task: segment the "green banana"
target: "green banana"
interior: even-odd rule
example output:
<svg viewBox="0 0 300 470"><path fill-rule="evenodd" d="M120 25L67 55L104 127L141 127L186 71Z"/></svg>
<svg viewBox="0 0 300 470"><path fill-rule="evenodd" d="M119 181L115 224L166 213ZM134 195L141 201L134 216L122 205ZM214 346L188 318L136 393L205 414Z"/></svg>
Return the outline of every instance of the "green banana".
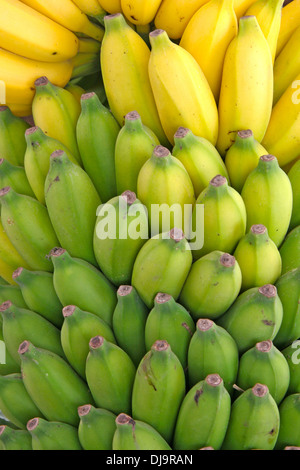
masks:
<svg viewBox="0 0 300 470"><path fill-rule="evenodd" d="M78 119L76 129L76 133L78 145L84 169L90 177L103 203L116 196L117 194L115 168L115 158L114 154L116 141L120 130L120 126L108 108L103 105L95 92L86 93L81 96L81 113Z"/></svg>
<svg viewBox="0 0 300 470"><path fill-rule="evenodd" d="M14 271L13 276L14 281L16 282L24 300L26 303L24 307L29 309L39 314L59 328L61 327L63 322L62 309L62 305L55 291L53 284L53 273L49 273L44 271L34 271L19 267ZM10 300L15 304L19 306L14 300L9 298L5 300Z"/></svg>
<svg viewBox="0 0 300 470"><path fill-rule="evenodd" d="M282 275L291 270L300 267L300 225L298 225L288 233L286 237L281 245L279 249L282 261Z"/></svg>
<svg viewBox="0 0 300 470"><path fill-rule="evenodd" d="M124 413L120 413L115 420L116 424L116 430L113 437L113 450L123 451L134 450L162 450L171 450L171 448L165 440L153 427L146 423L135 419Z"/></svg>
<svg viewBox="0 0 300 470"><path fill-rule="evenodd" d="M113 438L116 428L115 420L116 416L111 412L107 410L95 407L89 404L78 407L78 412L80 419L78 427L78 435L81 446L85 450L112 450L112 444Z"/></svg>
<svg viewBox="0 0 300 470"><path fill-rule="evenodd" d="M51 250L50 255L54 268L53 281L54 288L59 299L63 306L71 305L75 305L81 309L95 314L111 326L113 313L117 301L115 289L102 273L92 265L82 259L71 257L69 253L64 249L60 248L55 248Z"/></svg>
<svg viewBox="0 0 300 470"><path fill-rule="evenodd" d="M231 401L230 396L224 385L222 378L216 374L210 374L190 388L183 401L180 407L174 435L173 446L174 450L196 450L205 447L211 447L216 450L220 449L224 439L230 416L231 406Z"/></svg>
<svg viewBox="0 0 300 470"><path fill-rule="evenodd" d="M29 183L23 166L18 166L14 165L7 160L0 158L0 187L2 188L7 186L11 186L17 193L24 194L32 197L36 197Z"/></svg>
<svg viewBox="0 0 300 470"><path fill-rule="evenodd" d="M148 216L147 212L143 204L136 198L136 194L128 190L122 193L120 196L116 196L100 207L98 211L93 238L93 247L96 260L100 269L103 273L114 285L130 284L134 262L138 253L149 237Z"/></svg>
<svg viewBox="0 0 300 470"><path fill-rule="evenodd" d="M291 183L286 173L281 169L275 156L271 155L264 155L260 157L258 165L248 176L242 190L241 195L245 204L247 216L247 231L253 224L263 224L267 228L269 236L278 247L281 244L288 230L291 218L293 200Z"/></svg>
<svg viewBox="0 0 300 470"><path fill-rule="evenodd" d="M86 361L86 380L97 407L105 409L117 414L123 411L128 413L131 409L131 398L132 390L136 369L132 361L125 351L118 346L108 341L104 337L96 336L89 341L89 352Z"/></svg>
<svg viewBox="0 0 300 470"><path fill-rule="evenodd" d="M200 195L200 194L207 186L213 177L220 174L229 180L229 176L224 162L216 149L209 140L199 136L196 136L189 128L179 127L174 136L174 146L171 154L178 159L183 164L189 175L192 181L196 198Z"/></svg>
<svg viewBox="0 0 300 470"><path fill-rule="evenodd" d="M135 365L137 367L142 357L146 354L145 335L145 326L149 310L141 299L134 287L130 285L121 285L117 291L117 303L113 315L112 323L113 327L113 331L118 344L130 357Z"/></svg>
<svg viewBox="0 0 300 470"><path fill-rule="evenodd" d="M225 387L230 394L232 394L238 371L239 361L239 354L236 342L226 330L209 319L201 318L196 322L196 330L191 339L188 350L188 372L189 386L192 387L199 382L205 379L207 375L216 373L221 376Z"/></svg>
<svg viewBox="0 0 300 470"><path fill-rule="evenodd" d="M12 164L18 166L24 166L24 156L26 148L26 143L24 137L25 130L30 127L26 121L14 115L11 111L8 106L0 106L0 153L1 157L7 160Z"/></svg>
<svg viewBox="0 0 300 470"><path fill-rule="evenodd" d="M257 224L251 226L245 236L241 238L234 252L234 255L240 267L242 274L242 285L241 287L243 291L253 287L258 287L265 284L274 284L281 275L282 263L280 254L276 245L269 236L267 228L261 224Z"/></svg>
<svg viewBox="0 0 300 470"><path fill-rule="evenodd" d="M115 145L115 165L116 177L117 195L127 190L137 193L137 185L138 175L143 165L152 155L154 148L160 144L159 140L151 129L143 124L141 117L137 111L132 111L126 114L123 127L120 130Z"/></svg>
<svg viewBox="0 0 300 470"><path fill-rule="evenodd" d="M246 390L252 387L257 383L264 383L268 388L270 393L278 405L286 395L288 389L290 378L290 373L288 364L284 356L274 345L271 341L264 341L258 343L243 354L240 358L238 375L236 383L241 389Z"/></svg>
<svg viewBox="0 0 300 470"><path fill-rule="evenodd" d="M45 182L45 200L49 216L60 244L73 256L83 259L92 264L97 265L93 249L93 236L96 219L97 210L101 203L100 198L91 180L85 171L79 166L71 162L66 153L61 150L58 150L51 154L50 161L50 167Z"/></svg>
<svg viewBox="0 0 300 470"><path fill-rule="evenodd" d="M290 379L287 392L287 395L295 394L296 393L300 393L300 369L299 348L300 344L299 340L293 342L285 348L280 351L284 356L288 364L289 368L290 375Z"/></svg>
<svg viewBox="0 0 300 470"><path fill-rule="evenodd" d="M156 294L162 292L172 295L176 301L179 296L192 264L192 254L188 243L182 230L174 228L170 232L160 234L159 236L155 236L146 241L137 256L134 264L131 283L136 289L141 298L148 308L152 308Z"/></svg>
<svg viewBox="0 0 300 470"><path fill-rule="evenodd" d="M7 349L4 340L2 328L2 316L0 319L0 376L3 376L15 373L20 373L20 364L13 359L13 358Z"/></svg>
<svg viewBox="0 0 300 470"><path fill-rule="evenodd" d="M16 451L17 450L32 450L32 441L31 436L27 430L14 429L7 425L0 425L0 450Z"/></svg>
<svg viewBox="0 0 300 470"><path fill-rule="evenodd" d="M15 305L21 308L28 308L23 296L21 290L19 286L11 285L0 285L0 304L1 304L6 301L10 301Z"/></svg>
<svg viewBox="0 0 300 470"><path fill-rule="evenodd" d="M206 318L216 319L226 312L237 297L240 291L242 280L242 276L240 267L235 257L229 254L218 250L214 250L198 259L193 263L182 290L178 301L187 309L195 320L205 317Z"/></svg>
<svg viewBox="0 0 300 470"><path fill-rule="evenodd" d="M225 154L225 164L228 172L231 185L235 189L240 193L248 175L258 166L260 156L268 154L266 150L254 137L252 130L248 129L249 130L242 130L238 131L234 142Z"/></svg>
<svg viewBox="0 0 300 470"><path fill-rule="evenodd" d="M16 193L11 187L6 187L0 190L1 216L3 227L9 239L16 249L24 259L31 269L51 272L53 268L50 261L46 256L53 247L58 245L59 243L50 220L46 207L34 198Z"/></svg>
<svg viewBox="0 0 300 470"><path fill-rule="evenodd" d="M154 300L154 306L149 313L145 327L145 342L147 351L149 351L154 342L162 338L167 341L173 351L180 361L184 370L187 368L187 354L190 341L195 329L195 325L193 320L188 311L174 299L171 295L163 293L158 293Z"/></svg>
<svg viewBox="0 0 300 470"><path fill-rule="evenodd" d="M27 422L27 429L31 436L32 440L32 450L41 450L47 451L56 450L54 451L64 450L69 451L82 450L82 448L79 441L77 428L67 423L54 421L49 421L40 417L34 417Z"/></svg>
<svg viewBox="0 0 300 470"><path fill-rule="evenodd" d="M226 435L221 450L249 450L253 449L268 450L273 450L275 446L279 431L279 424L280 420L278 407L267 386L263 384L257 383L252 387L243 392L233 403L231 409L231 414Z"/></svg>
<svg viewBox="0 0 300 470"><path fill-rule="evenodd" d="M280 419L280 426L279 433L275 449L278 450L282 450L286 446L296 446L300 447L300 393L296 393L287 396L282 402L279 407Z"/></svg>
<svg viewBox="0 0 300 470"><path fill-rule="evenodd" d="M263 286L251 288L241 293L225 314L218 319L218 324L227 330L230 335L236 340L240 355L252 347L258 342L269 340L273 341L277 334L281 325L283 316L283 306L278 294L277 289L274 285L267 284Z"/></svg>
<svg viewBox="0 0 300 470"><path fill-rule="evenodd" d="M184 397L186 387L184 370L178 358L166 340L157 340L143 358L138 366L133 386L132 395L132 415L133 419L142 421L153 427L170 445L173 434L180 405Z"/></svg>
<svg viewBox="0 0 300 470"><path fill-rule="evenodd" d="M100 318L92 313L85 312L73 305L70 305L63 308L62 310L64 321L61 328L61 343L66 357L69 363L78 374L85 380L85 373L86 359L89 352L89 340L95 335L100 335L105 337L110 342L115 343L116 341L111 328Z"/></svg>
<svg viewBox="0 0 300 470"><path fill-rule="evenodd" d="M291 183L293 195L293 206L289 230L291 230L300 224L300 183L299 185L300 177L300 160L298 160L291 168L288 172L288 176Z"/></svg>
<svg viewBox="0 0 300 470"><path fill-rule="evenodd" d="M18 351L21 359L21 370L24 384L26 389L33 401L45 418L50 421L60 421L74 426L78 426L79 420L77 409L82 403L90 403L92 399L91 394L86 384L76 373L73 369L63 358L52 352L44 349L36 347L30 342L26 340L20 344Z"/></svg>

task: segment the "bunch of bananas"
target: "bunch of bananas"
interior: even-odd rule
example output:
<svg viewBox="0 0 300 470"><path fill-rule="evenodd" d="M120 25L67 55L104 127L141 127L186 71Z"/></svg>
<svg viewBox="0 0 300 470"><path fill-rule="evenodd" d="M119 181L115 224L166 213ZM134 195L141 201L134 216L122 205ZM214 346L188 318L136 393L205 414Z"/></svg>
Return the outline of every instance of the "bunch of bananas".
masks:
<svg viewBox="0 0 300 470"><path fill-rule="evenodd" d="M283 0L176 0L142 1L0 0L4 13L0 19L1 77L6 86L7 102L0 106L0 401L0 450L249 450L300 449L300 98L297 88L300 84L300 0L284 5Z"/></svg>

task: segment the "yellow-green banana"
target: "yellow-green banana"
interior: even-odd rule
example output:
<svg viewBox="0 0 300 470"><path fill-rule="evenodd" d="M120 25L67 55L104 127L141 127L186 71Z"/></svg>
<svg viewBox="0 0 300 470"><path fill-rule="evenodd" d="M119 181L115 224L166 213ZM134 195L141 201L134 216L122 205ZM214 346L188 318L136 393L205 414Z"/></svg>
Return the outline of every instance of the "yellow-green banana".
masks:
<svg viewBox="0 0 300 470"><path fill-rule="evenodd" d="M27 178L25 170L23 166L18 166L14 165L7 160L0 158L0 187L2 188L8 186L12 187L17 193L24 194L32 197L36 197L31 187Z"/></svg>
<svg viewBox="0 0 300 470"><path fill-rule="evenodd" d="M278 56L285 45L297 27L300 26L300 0L294 0L291 2L286 3L282 9L280 30L278 39L277 44L276 56Z"/></svg>
<svg viewBox="0 0 300 470"><path fill-rule="evenodd" d="M293 200L293 206L289 230L291 230L300 224L300 160L296 161L288 172L288 176L290 180L292 186Z"/></svg>
<svg viewBox="0 0 300 470"><path fill-rule="evenodd" d="M30 435L27 430L19 429L14 429L8 425L0 425L0 450L16 451L17 450L32 450L32 440Z"/></svg>
<svg viewBox="0 0 300 470"><path fill-rule="evenodd" d="M112 444L113 438L116 428L115 420L116 416L111 412L102 408L97 408L89 404L78 407L78 412L80 420L78 427L78 435L81 446L85 450L112 450Z"/></svg>
<svg viewBox="0 0 300 470"><path fill-rule="evenodd" d="M280 405L279 407L280 421L280 426L279 433L275 449L280 450L287 446L296 446L300 447L300 393L295 393L293 394L287 395Z"/></svg>
<svg viewBox="0 0 300 470"><path fill-rule="evenodd" d="M77 427L60 421L53 421L38 417L34 417L27 422L26 430L30 433L32 440L32 450L52 451L51 450L57 451L60 450L71 451L82 450L82 448L79 441Z"/></svg>
<svg viewBox="0 0 300 470"><path fill-rule="evenodd" d="M282 260L282 274L284 274L291 270L300 266L300 225L298 225L288 233L282 244L279 249Z"/></svg>
<svg viewBox="0 0 300 470"><path fill-rule="evenodd" d="M0 106L0 152L1 158L8 160L12 165L23 166L24 164L24 156L26 148L26 143L24 137L25 131L31 126L24 120L14 115L8 106Z"/></svg>

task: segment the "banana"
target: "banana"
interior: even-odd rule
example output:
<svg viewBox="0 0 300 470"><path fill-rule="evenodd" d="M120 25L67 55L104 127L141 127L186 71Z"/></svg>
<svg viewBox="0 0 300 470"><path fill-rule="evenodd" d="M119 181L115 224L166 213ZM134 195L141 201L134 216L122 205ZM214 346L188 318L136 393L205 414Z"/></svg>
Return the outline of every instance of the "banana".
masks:
<svg viewBox="0 0 300 470"><path fill-rule="evenodd" d="M32 109L31 105L27 104L11 103L7 102L6 104L7 106L16 117L31 118L32 114Z"/></svg>
<svg viewBox="0 0 300 470"><path fill-rule="evenodd" d="M54 287L60 301L64 306L71 305L75 305L84 311L94 313L111 326L113 313L117 302L115 289L102 273L92 265L83 260L72 257L65 249L59 248L53 248L50 253L50 257L54 267L53 280Z"/></svg>
<svg viewBox="0 0 300 470"><path fill-rule="evenodd" d="M290 380L288 385L287 396L295 393L300 393L300 368L299 363L300 365L299 356L299 341L293 342L285 348L281 350L281 352L285 358L288 364L290 376Z"/></svg>
<svg viewBox="0 0 300 470"><path fill-rule="evenodd" d="M16 451L17 450L32 450L32 440L28 430L14 429L7 425L0 425L0 450Z"/></svg>
<svg viewBox="0 0 300 470"><path fill-rule="evenodd" d="M243 16L244 16L247 10L251 5L257 1L258 0L234 0L234 9L238 20Z"/></svg>
<svg viewBox="0 0 300 470"><path fill-rule="evenodd" d="M107 15L105 18L105 34L102 42L100 58L103 80L109 107L120 126L123 126L125 114L134 110L139 113L144 124L154 132L162 145L170 145L161 126L148 74L148 65L150 54L149 48L143 39L126 22L121 12L113 15Z"/></svg>
<svg viewBox="0 0 300 470"><path fill-rule="evenodd" d="M190 220L195 199L194 189L192 181L186 169L179 159L176 159L166 147L160 145L155 147L150 158L143 165L139 173L137 183L137 197L145 206L148 212L149 222L151 230L151 237L167 231L176 227L180 228L186 232L186 220ZM161 218L159 212L162 211ZM169 211L169 218L167 213Z"/></svg>
<svg viewBox="0 0 300 470"><path fill-rule="evenodd" d="M229 180L227 169L220 155L215 148L207 139L194 135L191 130L183 127L179 127L174 136L174 146L172 150L172 155L182 162L192 181L196 199L209 183L212 178L219 174L225 177Z"/></svg>
<svg viewBox="0 0 300 470"><path fill-rule="evenodd" d="M130 285L121 285L117 291L117 303L113 315L113 331L117 341L117 344L129 355L136 367L138 366L141 360L146 353L145 336L145 326L149 310L139 296L135 288Z"/></svg>
<svg viewBox="0 0 300 470"><path fill-rule="evenodd" d="M5 345L2 329L2 317L1 315L0 322L0 339L1 351L0 372L0 376L3 376L16 373L20 373L20 364L13 359L13 358L7 349Z"/></svg>
<svg viewBox="0 0 300 470"><path fill-rule="evenodd" d="M47 77L41 77L35 81L36 92L32 104L32 113L35 124L35 126L40 127L43 132L49 136L59 141L66 146L75 158L81 163L81 159L76 138L76 126L78 118L80 114L80 106L74 96L62 87L58 87L51 83Z"/></svg>
<svg viewBox="0 0 300 470"><path fill-rule="evenodd" d="M243 130L237 132L235 140L226 153L224 160L228 173L231 186L240 193L241 193L244 184L248 175L257 167L260 157L267 154L267 150L254 138L253 132L249 129Z"/></svg>
<svg viewBox="0 0 300 470"><path fill-rule="evenodd" d="M77 100L80 105L81 96L85 93L85 90L83 88L72 81L70 81L65 87L65 89L71 93Z"/></svg>
<svg viewBox="0 0 300 470"><path fill-rule="evenodd" d="M300 224L288 233L282 244L279 249L282 261L282 274L284 274L291 270L300 266Z"/></svg>
<svg viewBox="0 0 300 470"><path fill-rule="evenodd" d="M291 183L286 173L280 168L277 158L273 155L264 155L260 157L258 165L248 176L243 187L241 194L243 200L246 208L247 218L247 231L253 225L261 224L266 227L270 238L278 248L285 237L289 227L292 211L293 197Z"/></svg>
<svg viewBox="0 0 300 470"><path fill-rule="evenodd" d="M1 285L0 283L0 304L8 300L18 307L23 308L28 308L27 304L26 304L20 288L16 285Z"/></svg>
<svg viewBox="0 0 300 470"><path fill-rule="evenodd" d="M3 12L0 23L1 27L0 39L1 47L9 51L34 60L49 62L61 62L69 59L76 55L78 48L78 39L74 33L45 16L34 9L17 0L0 0L0 7Z"/></svg>
<svg viewBox="0 0 300 470"><path fill-rule="evenodd" d="M99 3L102 8L106 11L111 14L120 13L122 12L121 4L121 0L98 0Z"/></svg>
<svg viewBox="0 0 300 470"><path fill-rule="evenodd" d="M88 174L79 166L70 161L66 153L60 149L51 154L49 171L46 177L45 184L45 200L48 214L60 244L73 256L84 260L96 266L97 264L93 248L93 236L96 219L97 210L101 203L101 200Z"/></svg>
<svg viewBox="0 0 300 470"><path fill-rule="evenodd" d="M235 300L240 292L242 280L242 275L240 267L235 257L227 253L215 250L202 257L193 263L182 290L178 301L189 311L195 321L204 317L212 319L216 319L226 312Z"/></svg>
<svg viewBox="0 0 300 470"><path fill-rule="evenodd" d="M289 39L297 27L300 26L300 0L293 0L292 2L286 3L282 9L280 30L278 39L277 44L276 56L278 56Z"/></svg>
<svg viewBox="0 0 300 470"><path fill-rule="evenodd" d="M116 417L112 412L101 408L96 408L89 404L78 407L78 412L80 420L78 427L78 435L81 446L85 450L112 450L113 437L116 429L115 421Z"/></svg>
<svg viewBox="0 0 300 470"><path fill-rule="evenodd" d="M26 148L26 143L24 137L25 130L29 128L29 124L19 117L13 115L13 114L9 107L5 106L0 106L0 152L1 158L4 158L12 164L18 166L24 166L24 156Z"/></svg>
<svg viewBox="0 0 300 470"><path fill-rule="evenodd" d="M188 311L174 299L171 295L163 293L158 293L154 300L154 306L147 317L145 328L145 338L146 350L149 351L152 345L161 338L164 338L170 346L173 352L177 356L181 363L184 370L187 368L187 355L190 342L195 330L195 325L193 320Z"/></svg>
<svg viewBox="0 0 300 470"><path fill-rule="evenodd" d="M121 5L122 11L125 17L131 22L136 25L147 25L153 21L161 4L162 0L121 0Z"/></svg>
<svg viewBox="0 0 300 470"><path fill-rule="evenodd" d="M113 437L113 450L123 451L126 450L166 450L170 451L172 449L165 440L153 427L146 423L135 419L124 413L122 413L117 416L115 421L116 425L116 430Z"/></svg>
<svg viewBox="0 0 300 470"><path fill-rule="evenodd" d="M27 195L32 197L36 197L28 181L25 170L23 166L17 166L12 164L7 160L0 158L0 184L1 188L6 186L10 186L18 193Z"/></svg>
<svg viewBox="0 0 300 470"><path fill-rule="evenodd" d="M279 407L280 419L280 426L279 433L275 449L277 450L281 450L288 446L300 446L300 403L300 393L297 393L286 396L282 402Z"/></svg>
<svg viewBox="0 0 300 470"><path fill-rule="evenodd" d="M150 33L151 52L148 66L150 81L161 122L170 143L174 145L174 134L180 126L188 128L196 135L203 137L215 145L217 140L218 132L218 114L216 102L207 80L199 65L192 55L182 47L172 42L164 30L157 29Z"/></svg>
<svg viewBox="0 0 300 470"><path fill-rule="evenodd" d="M120 129L120 127L116 120L109 110L103 105L95 92L81 95L81 113L78 120L76 128L76 133L78 145L84 169L90 177L94 184L103 203L107 202L111 198L117 195L115 168L115 159L114 155L116 142Z"/></svg>
<svg viewBox="0 0 300 470"><path fill-rule="evenodd" d="M144 125L139 114L135 110L126 114L124 121L124 125L119 132L115 144L115 167L117 195L127 190L137 193L137 183L139 172L146 161L151 157L155 147L159 145L158 139L151 129Z"/></svg>
<svg viewBox="0 0 300 470"><path fill-rule="evenodd" d="M104 337L98 336L93 336L89 342L89 352L86 361L86 380L94 400L97 407L105 409L115 414L120 413L122 409L125 413L130 413L131 407L131 398L132 390L136 369L132 361L125 351L118 346L108 341Z"/></svg>
<svg viewBox="0 0 300 470"><path fill-rule="evenodd" d="M52 272L51 261L45 257L52 247L58 245L58 240L51 223L46 207L34 198L16 193L11 187L6 187L0 190L1 212L1 220L5 231L9 239L26 263L31 269ZM22 266L22 261L15 268Z"/></svg>
<svg viewBox="0 0 300 470"><path fill-rule="evenodd" d="M184 398L179 411L174 435L173 448L176 450L197 450L206 447L212 447L216 450L220 449L224 439L230 416L231 406L231 401L230 396L224 385L222 378L216 373L210 374L190 388Z"/></svg>
<svg viewBox="0 0 300 470"><path fill-rule="evenodd" d="M271 341L264 341L258 343L253 347L248 350L240 357L238 374L236 383L241 389L246 390L252 387L257 383L264 383L268 388L270 393L278 405L285 396L289 387L290 375L289 367L286 359L280 350L277 349Z"/></svg>
<svg viewBox="0 0 300 470"><path fill-rule="evenodd" d="M83 77L91 75L99 72L100 70L99 57L98 53L79 53L71 60L72 62L73 69L72 71L71 80L81 79Z"/></svg>
<svg viewBox="0 0 300 470"><path fill-rule="evenodd" d="M279 431L279 422L280 420L278 407L274 399L271 395L266 385L258 383L252 387L243 392L233 403L231 409L231 414L225 438L222 445L221 450L249 450L254 449L269 450L273 450L275 446Z"/></svg>
<svg viewBox="0 0 300 470"><path fill-rule="evenodd" d="M97 0L72 0L75 5L84 13L89 17L94 18L97 20L103 25L103 21L105 14L106 16L106 12Z"/></svg>
<svg viewBox="0 0 300 470"><path fill-rule="evenodd" d="M219 132L216 146L221 156L225 156L226 152L235 140L236 132L242 130L251 129L256 140L261 143L267 129L271 115L273 98L273 66L270 48L255 16L244 16L239 21L239 32L229 45L225 55L218 108L219 112Z"/></svg>
<svg viewBox="0 0 300 470"><path fill-rule="evenodd" d="M26 429L26 425L28 420L36 416L41 416L41 413L32 400L25 387L20 373L12 373L4 376L0 375L0 404L1 410L5 417L19 429Z"/></svg>
<svg viewBox="0 0 300 470"><path fill-rule="evenodd" d="M28 420L26 428L30 434L32 439L32 450L40 450L44 451L59 450L71 451L82 450L82 448L79 441L77 428L67 423L55 421L49 421L40 417L35 417L29 420Z"/></svg>
<svg viewBox="0 0 300 470"><path fill-rule="evenodd" d="M155 296L160 292L166 293L173 296L177 301L192 264L192 254L188 243L182 231L177 229L171 229L171 232L160 234L159 236L150 238L142 247L137 256L134 264L132 276L132 284L136 289L140 297L149 309L153 307Z"/></svg>
<svg viewBox="0 0 300 470"><path fill-rule="evenodd" d="M241 238L234 252L234 255L241 269L242 275L242 285L241 287L243 291L253 287L258 287L265 284L274 284L280 276L281 274L282 263L280 254L276 245L271 239L268 234L268 229L263 225L257 224L251 226L249 230L244 237Z"/></svg>
<svg viewBox="0 0 300 470"><path fill-rule="evenodd" d="M185 387L186 387L184 370L178 358L166 340L158 340L153 344L151 348L142 359L137 369L133 386L132 395L132 415L133 419L142 421L153 427L167 442L170 445L173 435L177 417L180 406L185 394Z"/></svg>
<svg viewBox="0 0 300 470"><path fill-rule="evenodd" d="M72 368L64 359L52 352L35 346L30 342L26 340L20 344L18 351L21 359L21 368L24 385L31 398L45 418L49 421L60 421L74 426L78 426L79 420L77 409L82 403L90 403L92 399L91 394L86 384L76 373Z"/></svg>
<svg viewBox="0 0 300 470"><path fill-rule="evenodd" d="M242 292L224 315L218 319L218 325L226 329L233 338L237 344L240 355L257 344L255 343L269 340L273 341L277 334L281 325L283 316L283 306L280 298L278 294L276 286L268 284L260 287L254 287Z"/></svg>
<svg viewBox="0 0 300 470"><path fill-rule="evenodd" d="M111 343L116 343L113 331L106 323L93 313L85 312L73 305L65 306L62 311L64 320L61 329L61 343L66 357L69 363L78 374L85 380L85 371L86 359L89 352L89 340L95 335L101 335Z"/></svg>
<svg viewBox="0 0 300 470"><path fill-rule="evenodd" d="M300 179L300 159L293 164L293 165L287 173L292 186L293 200L293 206L289 230L291 230L300 224L300 187L299 183Z"/></svg>
<svg viewBox="0 0 300 470"><path fill-rule="evenodd" d="M194 261L209 253L217 250L232 254L239 240L245 235L246 227L246 210L244 202L240 194L234 188L230 186L227 179L221 175L216 175L209 183L207 187L201 192L196 201L192 216L192 224L195 225L202 223L203 227L204 238L202 247L193 251ZM196 210L198 205L204 206L204 215L201 221Z"/></svg>
<svg viewBox="0 0 300 470"><path fill-rule="evenodd" d="M234 9L234 0L212 0L203 5L193 16L187 25L180 40L180 46L189 52L196 60L204 74L214 95L216 102L218 102L221 84L224 59L227 48L238 32L238 24L236 15Z"/></svg>
<svg viewBox="0 0 300 470"><path fill-rule="evenodd" d="M79 46L78 53L100 53L101 43L98 41L91 38L86 37L82 37L80 38L79 39Z"/></svg>

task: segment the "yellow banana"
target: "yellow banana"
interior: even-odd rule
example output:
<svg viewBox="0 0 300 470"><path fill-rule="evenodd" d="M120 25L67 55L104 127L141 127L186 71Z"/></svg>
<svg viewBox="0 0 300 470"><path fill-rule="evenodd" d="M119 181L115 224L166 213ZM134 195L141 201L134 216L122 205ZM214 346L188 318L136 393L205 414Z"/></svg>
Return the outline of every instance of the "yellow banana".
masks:
<svg viewBox="0 0 300 470"><path fill-rule="evenodd" d="M123 13L128 20L134 24L142 25L146 25L154 20L155 17L162 0L121 0L121 6Z"/></svg>
<svg viewBox="0 0 300 470"><path fill-rule="evenodd" d="M101 6L98 0L72 0L75 5L84 13L90 17L94 17L96 19L101 23L102 23L103 19L106 14L105 8L101 7Z"/></svg>
<svg viewBox="0 0 300 470"><path fill-rule="evenodd" d="M245 16L240 19L238 35L234 38L228 48L225 56L219 103L219 134L217 144L218 151L223 157L234 141L236 132L240 130L251 129L256 140L261 143L267 128L272 110L273 92L273 68L271 52L267 41L263 34L255 16Z"/></svg>
<svg viewBox="0 0 300 470"><path fill-rule="evenodd" d="M32 109L30 104L8 103L7 104L13 114L18 117L30 117L32 114Z"/></svg>
<svg viewBox="0 0 300 470"><path fill-rule="evenodd" d="M65 87L65 89L68 91L75 97L79 104L81 103L81 97L84 93L85 95L85 90L80 86L74 83L70 82Z"/></svg>
<svg viewBox="0 0 300 470"><path fill-rule="evenodd" d="M180 46L190 52L200 66L210 86L216 100L218 100L221 83L223 66L225 54L228 47L233 38L237 35L238 29L238 25L236 16L233 6L233 0L211 0L199 9L194 15L186 27L180 42Z"/></svg>
<svg viewBox="0 0 300 470"><path fill-rule="evenodd" d="M282 49L297 27L300 26L300 0L294 0L287 4L282 8L281 23L277 46L276 56L278 56Z"/></svg>
<svg viewBox="0 0 300 470"><path fill-rule="evenodd" d="M234 9L238 20L244 15L246 11L253 3L257 1L258 0L234 0Z"/></svg>
<svg viewBox="0 0 300 470"><path fill-rule="evenodd" d="M52 62L60 62L72 58L78 52L78 39L74 33L32 8L17 0L0 0L0 8L1 12L0 21L0 43L3 48L31 59Z"/></svg>
<svg viewBox="0 0 300 470"><path fill-rule="evenodd" d="M121 0L98 0L99 3L102 8L106 11L111 14L120 13L122 12L121 4Z"/></svg>
<svg viewBox="0 0 300 470"><path fill-rule="evenodd" d="M101 44L99 41L95 40L92 38L86 38L81 37L83 38L79 38L79 47L78 52L81 53L100 53Z"/></svg>

